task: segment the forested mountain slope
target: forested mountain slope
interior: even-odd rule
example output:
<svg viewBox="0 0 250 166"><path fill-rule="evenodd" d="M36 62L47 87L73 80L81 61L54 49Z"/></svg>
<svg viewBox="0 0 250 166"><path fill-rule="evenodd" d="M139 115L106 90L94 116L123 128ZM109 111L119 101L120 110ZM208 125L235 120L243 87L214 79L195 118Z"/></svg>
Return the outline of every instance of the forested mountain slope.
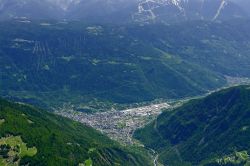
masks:
<svg viewBox="0 0 250 166"><path fill-rule="evenodd" d="M57 116L42 110L37 109L31 106L27 106L23 104L12 103L1 99L0 102L0 165L44 165L48 166L65 165L65 166L85 164L86 166L95 165L105 166L110 165L125 165L129 166L134 165L150 165L150 161L143 156L143 154L138 152L129 150L122 147L117 143L93 129L68 119Z"/></svg>
<svg viewBox="0 0 250 166"><path fill-rule="evenodd" d="M158 98L170 99L198 95L225 85L226 81L225 76L238 77L249 77L249 41L249 31L250 25L249 21L241 20L233 22L216 23L206 22L189 22L171 25L158 24L146 25L122 25L118 26L108 25L86 25L81 22L35 21L16 20L9 22L2 22L0 29L1 34L0 41L1 45L0 52L0 79L1 95L10 97L21 98L26 102L45 104L50 107L53 105L71 101L80 102L92 101L96 100L120 103L129 103L152 100Z"/></svg>
<svg viewBox="0 0 250 166"><path fill-rule="evenodd" d="M160 153L160 161L166 165L174 166L181 165L250 165L250 160L249 156L250 150L250 146L249 142L250 136L249 128L250 124L250 86L240 86L219 91L201 99L192 100L180 107L170 112L165 112L157 118L157 120L144 128L137 131L134 136L141 141L147 146L156 150Z"/></svg>

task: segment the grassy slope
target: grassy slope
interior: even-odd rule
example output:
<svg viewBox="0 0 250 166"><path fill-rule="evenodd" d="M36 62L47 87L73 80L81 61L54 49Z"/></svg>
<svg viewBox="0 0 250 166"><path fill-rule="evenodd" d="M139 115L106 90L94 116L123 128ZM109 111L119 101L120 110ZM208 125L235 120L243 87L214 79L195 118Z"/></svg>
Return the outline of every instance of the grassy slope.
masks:
<svg viewBox="0 0 250 166"><path fill-rule="evenodd" d="M143 129L138 130L135 134L135 137L143 142L148 146L157 150L161 153L160 160L164 163L170 165L190 165L203 164L218 158L228 155L230 155L236 151L245 151L250 152L250 141L249 143L250 135L249 129L250 123L250 86L241 86L239 87L235 87L220 91L210 95L202 99L193 100L171 112L166 112L159 116L157 120Z"/></svg>
<svg viewBox="0 0 250 166"><path fill-rule="evenodd" d="M0 139L9 135L17 136L21 136L23 142L27 143L27 147L36 147L37 151L36 155L32 157L25 157L21 159L21 163L29 163L32 165L76 165L80 163L88 162L87 160L91 159L94 165L115 165L113 164L122 165L144 165L150 162L141 155L143 154L136 153L122 147L113 141L93 129L67 119L37 109L32 107L8 102L4 100L0 100L0 118L3 122L0 126Z"/></svg>

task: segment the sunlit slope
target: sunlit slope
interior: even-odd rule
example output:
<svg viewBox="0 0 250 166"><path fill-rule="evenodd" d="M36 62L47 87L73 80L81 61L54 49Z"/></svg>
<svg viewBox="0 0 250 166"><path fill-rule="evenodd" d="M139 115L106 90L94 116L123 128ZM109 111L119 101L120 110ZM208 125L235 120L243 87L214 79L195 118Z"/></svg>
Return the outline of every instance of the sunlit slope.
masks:
<svg viewBox="0 0 250 166"><path fill-rule="evenodd" d="M94 165L140 165L150 164L150 162L141 154L129 150L122 147L117 143L113 141L91 128L64 118L40 110L33 107L20 104L11 103L4 100L0 100L0 165L7 163L17 165L22 164L27 165L49 165L53 166L58 165L65 165L65 166L91 163Z"/></svg>

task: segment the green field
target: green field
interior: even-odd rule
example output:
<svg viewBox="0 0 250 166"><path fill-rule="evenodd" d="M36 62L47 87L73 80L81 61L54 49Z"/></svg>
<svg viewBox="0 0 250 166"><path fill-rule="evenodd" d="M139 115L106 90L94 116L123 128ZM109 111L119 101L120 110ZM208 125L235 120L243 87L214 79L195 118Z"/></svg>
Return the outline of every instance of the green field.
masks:
<svg viewBox="0 0 250 166"><path fill-rule="evenodd" d="M6 137L0 138L0 147L1 145L5 145L10 146L10 149L8 151L8 157L6 158L1 158L1 156L0 154L1 161L3 165L19 165L20 159L26 156L31 157L37 154L37 150L36 147L28 148L26 144L26 143L23 142L20 136L8 136L10 137ZM1 148L0 150L2 150Z"/></svg>
<svg viewBox="0 0 250 166"><path fill-rule="evenodd" d="M92 166L93 164L93 162L91 158L85 161L85 166Z"/></svg>

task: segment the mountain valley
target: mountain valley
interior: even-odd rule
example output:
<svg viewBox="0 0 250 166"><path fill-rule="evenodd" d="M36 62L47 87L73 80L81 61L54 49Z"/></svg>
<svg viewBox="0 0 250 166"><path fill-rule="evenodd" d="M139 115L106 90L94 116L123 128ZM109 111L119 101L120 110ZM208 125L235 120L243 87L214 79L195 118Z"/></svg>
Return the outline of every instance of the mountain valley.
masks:
<svg viewBox="0 0 250 166"><path fill-rule="evenodd" d="M249 142L250 112L250 5L249 0L0 0L0 166L132 166L250 166L250 146Z"/></svg>

